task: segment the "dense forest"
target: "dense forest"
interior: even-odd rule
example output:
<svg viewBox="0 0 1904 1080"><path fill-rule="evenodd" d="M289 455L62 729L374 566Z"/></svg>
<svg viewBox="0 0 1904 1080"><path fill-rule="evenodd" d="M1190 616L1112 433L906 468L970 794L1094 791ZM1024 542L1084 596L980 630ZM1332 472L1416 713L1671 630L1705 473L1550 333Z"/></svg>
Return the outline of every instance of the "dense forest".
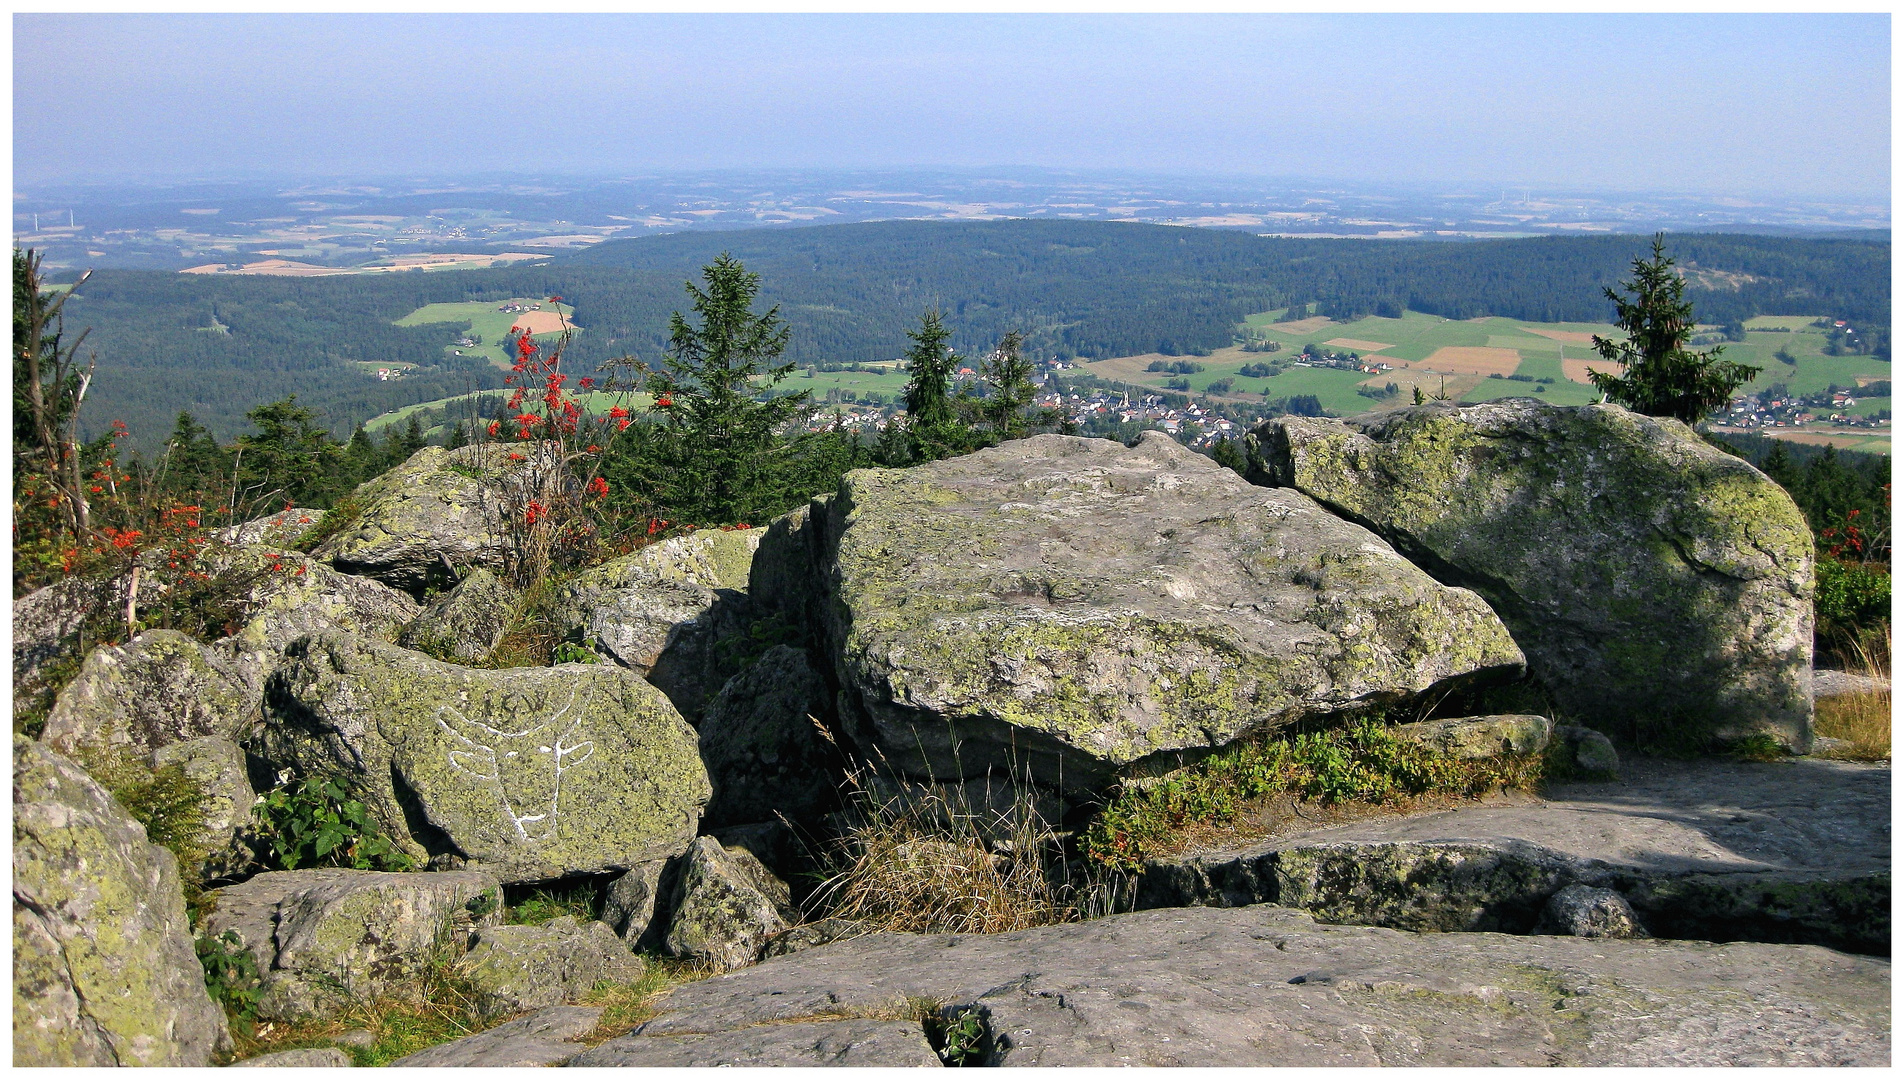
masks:
<svg viewBox="0 0 1904 1080"><path fill-rule="evenodd" d="M683 306L682 283L723 250L762 276L762 301L780 305L792 334L786 357L797 364L885 359L901 355L921 310L941 308L955 348L973 355L1016 328L1033 357L1096 358L1152 352L1189 355L1228 345L1242 316L1307 300L1337 319L1412 309L1459 319L1488 314L1531 320L1605 320L1611 313L1601 289L1618 282L1647 244L1644 238L1611 236L1449 243L1269 238L1241 232L1120 223L1021 221L966 223L896 221L753 232L687 233L610 242L538 267L299 279L101 270L82 290L68 317L94 330L87 344L100 357L100 374L86 411L95 427L123 418L145 446L184 408L226 438L243 429L246 410L292 392L340 435L370 416L403 405L499 384L500 372L444 355L459 328L446 324L399 329L390 323L425 303L558 295L573 303L583 333L570 350L571 364L588 367L628 353L653 362L663 349L669 313ZM1889 242L1700 234L1672 236L1667 246L1689 272L1688 296L1704 321L1727 322L1760 314L1823 314L1883 328L1889 321ZM351 362L422 364L401 381L379 382Z"/></svg>

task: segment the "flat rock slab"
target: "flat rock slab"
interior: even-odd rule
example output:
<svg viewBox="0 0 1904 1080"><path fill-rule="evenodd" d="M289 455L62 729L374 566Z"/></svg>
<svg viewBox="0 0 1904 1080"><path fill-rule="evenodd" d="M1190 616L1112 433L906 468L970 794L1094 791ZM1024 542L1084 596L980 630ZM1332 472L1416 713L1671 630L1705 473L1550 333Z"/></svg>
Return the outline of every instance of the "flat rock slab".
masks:
<svg viewBox="0 0 1904 1080"><path fill-rule="evenodd" d="M1714 761L1679 762L1640 758L1626 761L1620 781L1558 785L1547 799L1516 806L1485 806L1359 822L1287 836L1248 847L1155 861L1141 874L1138 907L1273 902L1303 908L1326 920L1424 930L1491 930L1526 933L1551 895L1572 883L1616 889L1656 936L1718 940L1798 941L1888 956L1890 929L1890 769L1880 766L1810 759L1770 763Z"/></svg>
<svg viewBox="0 0 1904 1080"><path fill-rule="evenodd" d="M610 1041L567 1062L572 1067L742 1067L795 1066L936 1067L942 1064L926 1039L920 1022L864 1019L841 1019L806 1023L768 1024L717 1033L677 1035L633 1035Z"/></svg>
<svg viewBox="0 0 1904 1080"><path fill-rule="evenodd" d="M733 1033L781 1023L871 1014L913 996L976 1012L984 1029L981 1045L987 1064L1045 1066L1589 1065L1597 1066L1880 1065L1889 1063L1889 963L1812 946L1510 936L1495 934L1421 935L1382 928L1322 926L1300 910L1262 906L1149 911L992 936L874 935L769 960L754 967L673 990L635 1037Z"/></svg>
<svg viewBox="0 0 1904 1080"><path fill-rule="evenodd" d="M603 1010L596 1007L560 1006L543 1009L481 1033L425 1049L390 1063L396 1067L545 1067L563 1064L586 1048L578 1040L593 1029Z"/></svg>

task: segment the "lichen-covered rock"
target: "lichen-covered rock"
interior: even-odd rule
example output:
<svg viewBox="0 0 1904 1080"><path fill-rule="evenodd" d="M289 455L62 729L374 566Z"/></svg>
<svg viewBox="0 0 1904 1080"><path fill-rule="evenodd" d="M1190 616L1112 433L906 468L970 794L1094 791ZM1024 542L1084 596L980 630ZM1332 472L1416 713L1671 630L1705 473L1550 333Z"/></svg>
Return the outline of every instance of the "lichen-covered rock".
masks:
<svg viewBox="0 0 1904 1080"><path fill-rule="evenodd" d="M414 976L446 949L460 954L471 929L496 921L501 887L496 876L483 872L389 873L327 868L266 873L215 892L213 909L203 920L204 935L219 940L229 931L253 957L265 982L258 1014L267 1019L328 1015L355 999L368 1000Z"/></svg>
<svg viewBox="0 0 1904 1080"><path fill-rule="evenodd" d="M338 1048L304 1048L266 1054L232 1063L231 1067L340 1068L353 1066L348 1054Z"/></svg>
<svg viewBox="0 0 1904 1080"><path fill-rule="evenodd" d="M14 743L13 832L14 954L13 1061L16 1066L202 1066L231 1042L224 1013L208 996L193 945L176 864L171 853L148 842L144 829L78 766L39 743L16 736Z"/></svg>
<svg viewBox="0 0 1904 1080"><path fill-rule="evenodd" d="M320 634L294 644L272 684L259 752L268 760L303 775L337 775L356 788L387 829L416 854L469 861L501 872L507 881L542 880L571 873L622 870L681 852L693 838L710 788L693 732L659 691L632 673L609 664L487 670L450 665L398 647L340 634Z"/></svg>
<svg viewBox="0 0 1904 1080"><path fill-rule="evenodd" d="M506 634L519 594L488 570L478 569L473 571L451 590L433 602L404 627L397 640L403 647L420 650L444 660L476 661L489 654Z"/></svg>
<svg viewBox="0 0 1904 1080"><path fill-rule="evenodd" d="M512 925L487 927L478 932L476 942L458 964L457 971L474 989L479 1010L491 1017L574 1002L599 983L628 984L640 979L646 967L608 925L599 921L578 922L573 916L562 916L540 926Z"/></svg>
<svg viewBox="0 0 1904 1080"><path fill-rule="evenodd" d="M313 553L346 573L368 576L418 596L430 585L443 585L458 579L472 567L501 568L504 547L492 505L485 505L484 478L501 474L508 466L505 446L483 443L452 450L426 446L400 466L360 486L352 495L361 509L355 519L316 548Z"/></svg>
<svg viewBox="0 0 1904 1080"><path fill-rule="evenodd" d="M603 900L602 921L623 938L630 949L641 947L649 935L656 916L657 904L664 891L664 876L670 864L665 859L636 865L609 885Z"/></svg>
<svg viewBox="0 0 1904 1080"><path fill-rule="evenodd" d="M797 914L792 907L787 888L744 849L725 849L713 837L699 837L686 854L664 947L672 955L704 963L721 972L753 964L767 941L787 928Z"/></svg>
<svg viewBox="0 0 1904 1080"><path fill-rule="evenodd" d="M559 632L579 640L601 655L643 675L666 692L682 714L694 720L729 675L714 647L718 641L745 632L749 618L745 598L752 559L764 530L703 530L663 541L580 574L563 588L555 616Z"/></svg>
<svg viewBox="0 0 1904 1080"><path fill-rule="evenodd" d="M36 693L50 692L53 687L44 685L44 670L68 652L67 639L78 632L90 612L103 609L124 609L125 583L117 581L92 581L79 578L67 578L12 601L12 652L15 714L29 709Z"/></svg>
<svg viewBox="0 0 1904 1080"><path fill-rule="evenodd" d="M245 752L232 741L214 735L171 744L154 752L150 760L155 770L177 765L192 784L204 795L202 848L205 856L197 865L180 867L182 875L201 881L214 880L241 873L255 861L252 826L255 794L249 781Z"/></svg>
<svg viewBox="0 0 1904 1080"><path fill-rule="evenodd" d="M1534 933L1599 938L1641 938L1649 936L1622 895L1616 891L1574 883L1556 892L1546 906Z"/></svg>
<svg viewBox="0 0 1904 1080"><path fill-rule="evenodd" d="M1551 740L1553 724L1545 717L1525 714L1503 714L1427 721L1398 725L1394 732L1399 736L1434 748L1457 759L1472 760L1543 753Z"/></svg>
<svg viewBox="0 0 1904 1080"><path fill-rule="evenodd" d="M327 512L319 509L293 507L220 530L213 536L222 543L238 546L263 544L278 548L288 548L304 534L321 526Z"/></svg>
<svg viewBox="0 0 1904 1080"><path fill-rule="evenodd" d="M207 736L236 738L256 716L257 699L231 672L221 655L182 633L170 630L149 630L120 646L101 646L88 655L78 674L57 697L42 735L48 744L64 754L127 754L144 760L154 751L177 742Z"/></svg>
<svg viewBox="0 0 1904 1080"><path fill-rule="evenodd" d="M1567 760L1577 772L1590 776L1616 776L1620 765L1617 752L1611 741L1603 734L1590 728L1577 725L1560 725L1554 735L1566 747Z"/></svg>
<svg viewBox="0 0 1904 1080"><path fill-rule="evenodd" d="M1093 791L1142 759L1202 750L1298 720L1369 704L1394 703L1474 676L1516 676L1523 662L1506 629L1475 593L1441 585L1365 529L1341 520L1299 493L1251 487L1233 472L1153 431L1132 449L1110 440L1044 435L907 470L854 470L806 528L820 529L829 646L836 661L847 728L909 774L943 780L1030 770L1040 783Z"/></svg>
<svg viewBox="0 0 1904 1080"><path fill-rule="evenodd" d="M1252 479L1301 491L1342 515L1368 526L1444 580L1471 587L1488 599L1528 655L1529 671L1568 716L1637 741L1684 746L1762 731L1802 753L1811 739L1810 669L1812 640L1813 540L1805 518L1782 489L1744 461L1710 447L1679 421L1642 416L1613 405L1562 407L1512 399L1458 407L1437 404L1341 420L1285 417L1256 432L1262 464Z"/></svg>
<svg viewBox="0 0 1904 1080"><path fill-rule="evenodd" d="M771 820L777 812L794 821L815 821L837 803L840 769L836 754L821 736L812 718L826 716L830 693L802 651L784 645L771 648L752 666L731 678L707 708L698 725L702 760L708 768L714 791L703 820L704 829Z"/></svg>

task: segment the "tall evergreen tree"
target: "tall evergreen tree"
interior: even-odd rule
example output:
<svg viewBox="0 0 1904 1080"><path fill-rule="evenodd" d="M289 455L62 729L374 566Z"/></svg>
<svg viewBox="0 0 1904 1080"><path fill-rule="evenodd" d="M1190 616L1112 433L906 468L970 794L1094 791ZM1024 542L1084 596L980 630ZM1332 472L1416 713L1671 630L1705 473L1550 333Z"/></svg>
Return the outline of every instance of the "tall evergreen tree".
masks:
<svg viewBox="0 0 1904 1080"><path fill-rule="evenodd" d="M982 410L997 440L1001 441L1023 437L1027 430L1025 410L1035 397L1035 388L1030 379L1032 364L1021 355L1022 334L1014 329L1005 335L995 350L982 360L980 374L989 391Z"/></svg>
<svg viewBox="0 0 1904 1080"><path fill-rule="evenodd" d="M1758 368L1721 360L1723 345L1701 354L1686 348L1695 324L1692 305L1684 299L1685 282L1674 270L1674 261L1663 253L1663 234L1654 237L1651 260L1635 259L1632 264L1633 278L1621 284L1631 299L1608 287L1603 292L1616 306L1616 323L1629 334L1627 341L1615 342L1595 335L1593 345L1603 358L1622 364L1622 374L1590 372L1592 381L1609 399L1649 415L1674 417L1691 425L1727 402L1733 392L1759 372Z"/></svg>

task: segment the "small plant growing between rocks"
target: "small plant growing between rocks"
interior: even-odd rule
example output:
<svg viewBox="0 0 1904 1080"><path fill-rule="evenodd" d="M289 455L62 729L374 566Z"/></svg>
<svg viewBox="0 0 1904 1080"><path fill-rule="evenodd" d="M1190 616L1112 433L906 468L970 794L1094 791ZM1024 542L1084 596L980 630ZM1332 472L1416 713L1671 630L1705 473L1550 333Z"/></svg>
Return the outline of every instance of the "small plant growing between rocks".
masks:
<svg viewBox="0 0 1904 1080"><path fill-rule="evenodd" d="M216 937L202 936L195 941L195 950L203 968L206 987L213 1000L223 1006L233 1019L248 1023L253 1019L263 993L263 981L254 957L244 946L235 932L228 930Z"/></svg>
<svg viewBox="0 0 1904 1080"><path fill-rule="evenodd" d="M188 903L196 898L197 888L189 870L203 860L206 854L206 821L209 797L205 790L187 775L181 763L152 768L122 750L83 752L78 755L81 766L112 794L129 815L145 827L148 840L172 852L178 861Z"/></svg>
<svg viewBox="0 0 1904 1080"><path fill-rule="evenodd" d="M351 797L349 791L338 780L314 777L280 787L266 795L256 809L262 832L279 867L286 870L325 866L335 866L361 870L407 871L416 869L415 861L383 833L362 802Z"/></svg>
<svg viewBox="0 0 1904 1080"><path fill-rule="evenodd" d="M988 1032L978 1009L972 1006L961 1009L942 1007L930 1011L922 1018L928 1041L945 1065L959 1067L982 1065L987 1055Z"/></svg>

